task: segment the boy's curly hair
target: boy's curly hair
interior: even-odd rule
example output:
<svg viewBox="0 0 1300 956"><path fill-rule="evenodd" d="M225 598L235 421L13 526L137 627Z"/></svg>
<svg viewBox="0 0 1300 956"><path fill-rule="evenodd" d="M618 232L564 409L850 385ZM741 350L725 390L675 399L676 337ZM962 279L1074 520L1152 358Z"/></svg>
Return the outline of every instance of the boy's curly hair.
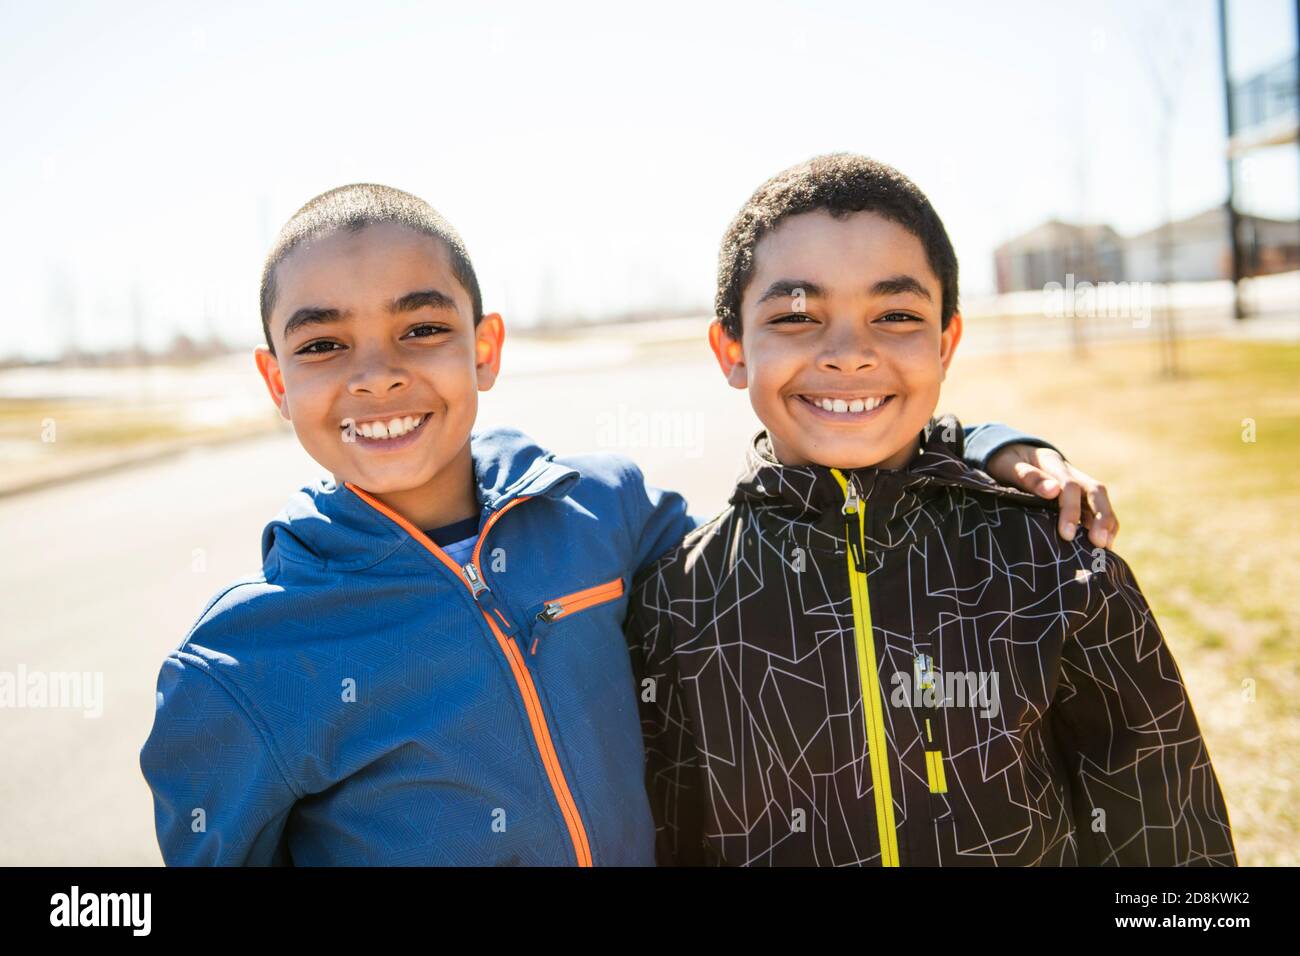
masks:
<svg viewBox="0 0 1300 956"><path fill-rule="evenodd" d="M938 215L920 189L898 170L872 159L851 153L836 153L816 157L782 171L757 188L728 227L721 243L714 313L726 332L737 341L741 338L741 298L753 274L755 249L761 240L789 216L824 209L838 219L860 211L874 212L906 228L919 239L942 290L941 321L944 329L957 310L958 266L953 246Z"/></svg>
<svg viewBox="0 0 1300 956"><path fill-rule="evenodd" d="M452 225L425 201L409 193L385 185L362 183L334 188L313 198L297 210L281 230L263 266L260 291L261 318L267 345L274 352L268 325L277 298L276 268L300 244L338 229L356 233L368 226L383 223L397 223L441 241L448 249L453 274L470 296L475 327L482 319L482 300L477 278L463 241Z"/></svg>

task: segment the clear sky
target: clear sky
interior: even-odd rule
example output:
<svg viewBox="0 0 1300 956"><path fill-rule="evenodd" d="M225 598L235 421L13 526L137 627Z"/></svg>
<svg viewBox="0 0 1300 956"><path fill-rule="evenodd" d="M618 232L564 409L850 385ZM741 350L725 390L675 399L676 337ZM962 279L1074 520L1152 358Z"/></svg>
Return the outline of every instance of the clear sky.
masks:
<svg viewBox="0 0 1300 956"><path fill-rule="evenodd" d="M211 327L232 342L252 345L261 337L256 297L262 258L274 233L300 204L328 188L359 180L385 183L422 195L458 226L477 266L486 306L523 325L545 311L598 315L630 309L711 305L717 242L728 221L756 185L785 166L828 150L862 151L899 167L931 195L957 246L966 294L991 290L993 246L1049 217L1107 221L1126 232L1158 224L1166 196L1176 217L1222 201L1226 186L1216 7L1212 0L1114 0L1080 13L1076 5L1037 2L949 3L691 3L615 4L428 2L29 3L0 0L0 204L9 228L0 233L0 276L9 299L0 331L0 354L49 355L74 336L88 349L129 343L138 324L151 345ZM1231 25L1237 61L1256 69L1289 54L1296 44L1293 0L1237 0ZM1294 215L1298 180L1293 154L1258 162L1250 186L1262 211ZM1169 173L1161 161L1160 84L1173 91Z"/></svg>

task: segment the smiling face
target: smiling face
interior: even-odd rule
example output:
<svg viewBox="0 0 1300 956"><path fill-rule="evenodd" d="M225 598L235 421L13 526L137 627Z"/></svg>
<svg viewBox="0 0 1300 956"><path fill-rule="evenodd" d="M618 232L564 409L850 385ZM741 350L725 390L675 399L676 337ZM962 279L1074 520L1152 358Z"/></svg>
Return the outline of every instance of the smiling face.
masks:
<svg viewBox="0 0 1300 956"><path fill-rule="evenodd" d="M961 317L955 314L945 331L941 327L942 290L917 236L898 224L873 212L857 212L840 219L822 210L790 216L762 238L755 248L753 273L741 300L742 339L735 343L715 321L709 335L728 383L749 390L751 405L771 436L775 456L785 464L817 464L840 468L905 466L916 451L920 433L934 413L945 373L961 334Z"/></svg>
<svg viewBox="0 0 1300 956"><path fill-rule="evenodd" d="M445 244L402 225L381 222L353 234L339 229L294 249L276 268L278 295L269 325L276 352L258 348L258 366L283 416L291 422L304 449L340 481L349 481L380 497L415 521L438 495L464 503L473 491L469 436L477 414L477 391L490 388L498 371L503 329L499 314L485 315L476 330L469 296L455 277Z"/></svg>

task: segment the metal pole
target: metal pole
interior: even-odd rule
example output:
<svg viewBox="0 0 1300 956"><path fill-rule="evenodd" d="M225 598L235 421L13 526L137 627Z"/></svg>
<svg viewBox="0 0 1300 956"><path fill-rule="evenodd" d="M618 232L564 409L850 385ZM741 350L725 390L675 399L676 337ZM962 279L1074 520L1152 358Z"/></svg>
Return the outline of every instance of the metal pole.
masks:
<svg viewBox="0 0 1300 956"><path fill-rule="evenodd" d="M1241 280L1243 276L1243 256L1239 238L1239 217L1235 202L1235 162L1231 150L1231 141L1236 128L1232 86L1229 66L1227 0L1218 0L1218 10L1220 41L1220 54L1225 102L1225 115L1229 145L1227 159L1228 186L1226 204L1231 255L1231 278L1233 283L1234 317L1239 320L1245 317L1241 291ZM1300 9L1300 0L1297 0L1297 8Z"/></svg>

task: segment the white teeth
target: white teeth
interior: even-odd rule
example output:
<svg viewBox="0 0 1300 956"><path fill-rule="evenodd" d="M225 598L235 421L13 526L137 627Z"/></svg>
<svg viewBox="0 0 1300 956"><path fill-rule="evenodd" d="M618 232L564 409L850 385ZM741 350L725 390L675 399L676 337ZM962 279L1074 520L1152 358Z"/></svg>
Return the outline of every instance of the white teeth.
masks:
<svg viewBox="0 0 1300 956"><path fill-rule="evenodd" d="M850 400L824 398L819 400L814 398L808 399L811 403L829 412L842 413L857 413L870 412L884 403L887 397L882 396L863 399L857 398Z"/></svg>
<svg viewBox="0 0 1300 956"><path fill-rule="evenodd" d="M356 430L364 437L374 439L385 439L399 437L408 433L420 425L425 419L425 415L418 416L406 416L402 418L394 418L386 422L365 422L356 426Z"/></svg>

